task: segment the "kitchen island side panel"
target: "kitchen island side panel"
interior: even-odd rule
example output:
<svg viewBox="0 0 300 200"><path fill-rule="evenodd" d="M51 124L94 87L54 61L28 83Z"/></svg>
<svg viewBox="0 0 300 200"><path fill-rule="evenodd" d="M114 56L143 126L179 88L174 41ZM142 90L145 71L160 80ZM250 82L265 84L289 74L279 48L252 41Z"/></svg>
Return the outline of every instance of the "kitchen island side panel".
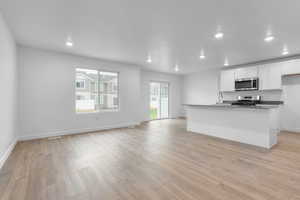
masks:
<svg viewBox="0 0 300 200"><path fill-rule="evenodd" d="M187 111L187 130L193 132L212 136L230 140L253 145L266 148L270 148L277 143L277 132L273 130L276 125L272 124L276 121L271 119L276 117L272 116L278 113L273 111L273 109L259 109L235 108L233 109L220 107L188 106Z"/></svg>

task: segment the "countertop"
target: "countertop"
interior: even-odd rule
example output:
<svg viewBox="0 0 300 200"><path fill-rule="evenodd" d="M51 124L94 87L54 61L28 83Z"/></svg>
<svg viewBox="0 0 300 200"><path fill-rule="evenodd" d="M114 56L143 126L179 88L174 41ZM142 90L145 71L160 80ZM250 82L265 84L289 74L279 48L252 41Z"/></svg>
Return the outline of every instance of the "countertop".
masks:
<svg viewBox="0 0 300 200"><path fill-rule="evenodd" d="M201 107L214 107L231 108L237 108L254 109L270 109L279 108L279 105L274 105L262 104L258 104L254 106L245 106L233 105L226 103L222 103L218 104L183 104L184 106Z"/></svg>

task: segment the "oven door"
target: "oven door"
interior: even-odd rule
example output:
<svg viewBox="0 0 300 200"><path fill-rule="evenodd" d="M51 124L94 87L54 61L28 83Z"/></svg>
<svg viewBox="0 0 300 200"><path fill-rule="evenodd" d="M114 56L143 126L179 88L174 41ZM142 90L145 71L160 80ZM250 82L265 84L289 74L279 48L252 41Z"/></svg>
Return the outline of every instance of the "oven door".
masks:
<svg viewBox="0 0 300 200"><path fill-rule="evenodd" d="M238 91L254 90L258 90L258 79L256 78L252 78L254 79L240 79L235 81L235 90Z"/></svg>

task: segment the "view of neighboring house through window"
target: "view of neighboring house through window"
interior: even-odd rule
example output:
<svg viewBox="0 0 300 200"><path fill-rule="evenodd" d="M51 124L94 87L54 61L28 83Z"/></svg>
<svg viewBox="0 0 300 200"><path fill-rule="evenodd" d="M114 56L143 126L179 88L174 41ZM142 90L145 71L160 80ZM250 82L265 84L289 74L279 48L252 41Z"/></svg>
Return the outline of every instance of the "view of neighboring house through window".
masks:
<svg viewBox="0 0 300 200"><path fill-rule="evenodd" d="M84 89L85 87L85 80L83 79L80 79L76 80L76 88L80 89Z"/></svg>
<svg viewBox="0 0 300 200"><path fill-rule="evenodd" d="M118 83L119 83L118 78L118 73L86 69L78 68L76 70L76 113L86 113L97 112L107 110L107 111L114 110L118 110L119 106Z"/></svg>
<svg viewBox="0 0 300 200"><path fill-rule="evenodd" d="M100 79L100 109L104 110L108 110L113 109L113 110L118 109L119 102L118 95L118 73L106 72L99 71Z"/></svg>

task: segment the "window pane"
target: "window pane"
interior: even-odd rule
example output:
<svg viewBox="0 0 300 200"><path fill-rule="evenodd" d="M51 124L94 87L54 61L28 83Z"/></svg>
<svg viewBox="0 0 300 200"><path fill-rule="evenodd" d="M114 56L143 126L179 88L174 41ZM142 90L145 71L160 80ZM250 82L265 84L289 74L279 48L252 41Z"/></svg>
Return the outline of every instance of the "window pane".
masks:
<svg viewBox="0 0 300 200"><path fill-rule="evenodd" d="M76 112L81 113L91 112L95 112L99 110L98 97L99 96L98 91L98 71L94 70L83 69L77 68L76 71Z"/></svg>
<svg viewBox="0 0 300 200"><path fill-rule="evenodd" d="M119 89L118 82L118 73L108 72L99 72L100 76L100 109L107 110L114 110L119 108L119 104L118 87Z"/></svg>
<svg viewBox="0 0 300 200"><path fill-rule="evenodd" d="M169 97L168 93L169 87L168 83L161 83L160 88L161 86L161 95L160 99L161 103L161 118L168 118L169 109L169 105L168 100L169 102L168 95Z"/></svg>

